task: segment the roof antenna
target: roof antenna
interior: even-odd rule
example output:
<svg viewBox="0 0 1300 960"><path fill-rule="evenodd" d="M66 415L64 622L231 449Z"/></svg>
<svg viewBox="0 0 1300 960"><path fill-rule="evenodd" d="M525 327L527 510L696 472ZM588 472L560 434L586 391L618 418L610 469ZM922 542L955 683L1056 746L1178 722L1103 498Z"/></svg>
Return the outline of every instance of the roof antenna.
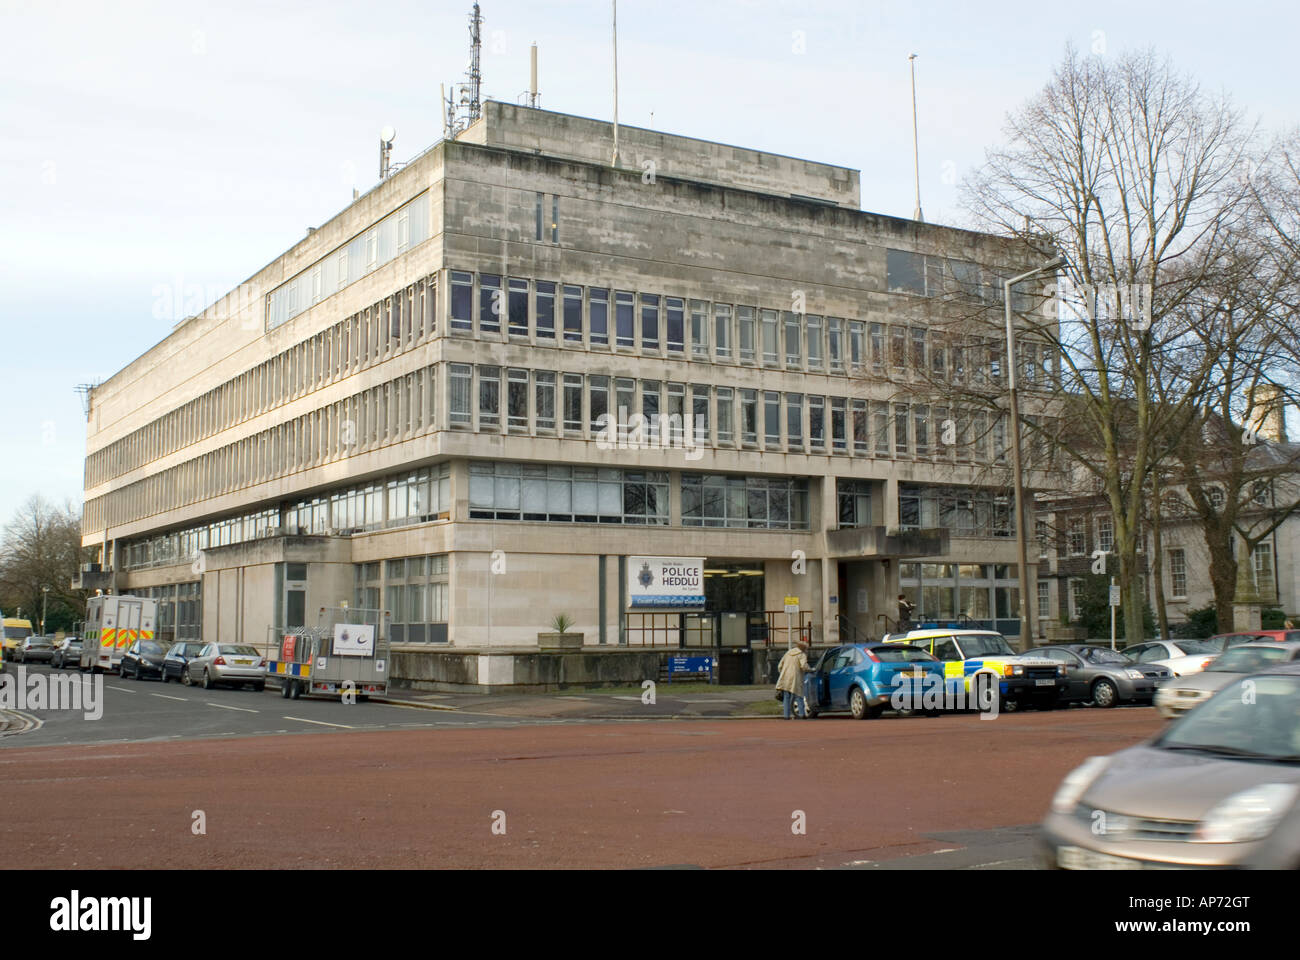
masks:
<svg viewBox="0 0 1300 960"><path fill-rule="evenodd" d="M472 43L472 52L469 73L469 119L471 123L479 119L481 115L481 34L482 18L480 14L480 5L476 2L473 6L473 10L470 19L470 32Z"/></svg>
<svg viewBox="0 0 1300 960"><path fill-rule="evenodd" d="M539 106L540 95L538 89L538 50L537 43L534 41L531 46L530 59L530 81L529 106L535 108Z"/></svg>
<svg viewBox="0 0 1300 960"><path fill-rule="evenodd" d="M917 110L915 72L915 61L918 56L914 53L909 56L909 61L911 65L911 73L914 131L914 157L916 192L916 205L914 213L914 220L923 223L924 219L921 206L919 174L919 157L917 127Z"/></svg>
<svg viewBox="0 0 1300 960"><path fill-rule="evenodd" d="M391 154L396 130L390 125L385 125L380 133L380 162L379 177L381 181L388 177L391 169Z"/></svg>

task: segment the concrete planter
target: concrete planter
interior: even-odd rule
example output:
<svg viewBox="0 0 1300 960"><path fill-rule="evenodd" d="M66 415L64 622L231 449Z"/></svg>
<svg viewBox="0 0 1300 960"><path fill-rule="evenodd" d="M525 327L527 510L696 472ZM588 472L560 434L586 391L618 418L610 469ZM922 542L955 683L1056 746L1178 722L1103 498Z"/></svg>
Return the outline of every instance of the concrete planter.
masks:
<svg viewBox="0 0 1300 960"><path fill-rule="evenodd" d="M538 644L540 650L550 652L579 650L583 648L586 634L578 633L562 633L546 632L538 634Z"/></svg>

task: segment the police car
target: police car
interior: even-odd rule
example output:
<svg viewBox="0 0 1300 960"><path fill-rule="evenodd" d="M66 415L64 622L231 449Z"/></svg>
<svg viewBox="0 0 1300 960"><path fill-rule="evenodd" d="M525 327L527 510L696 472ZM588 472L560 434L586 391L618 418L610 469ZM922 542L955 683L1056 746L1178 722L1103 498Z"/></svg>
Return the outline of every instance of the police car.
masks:
<svg viewBox="0 0 1300 960"><path fill-rule="evenodd" d="M986 685L998 684L1000 710L1010 711L1022 706L1051 709L1061 705L1068 686L1068 676L1065 667L1048 658L1030 655L1017 655L1003 636L996 631L931 626L886 635L882 640L887 643L905 643L922 648L944 663L945 691L950 700L957 700L950 707L978 709L978 692Z"/></svg>

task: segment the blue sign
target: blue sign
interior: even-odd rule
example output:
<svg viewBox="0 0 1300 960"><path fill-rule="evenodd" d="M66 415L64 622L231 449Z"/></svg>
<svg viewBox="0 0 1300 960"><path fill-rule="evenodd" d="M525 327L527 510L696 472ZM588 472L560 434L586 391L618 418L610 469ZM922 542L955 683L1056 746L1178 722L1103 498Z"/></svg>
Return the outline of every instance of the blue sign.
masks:
<svg viewBox="0 0 1300 960"><path fill-rule="evenodd" d="M673 675L679 673L706 673L712 676L714 658L705 656L683 656L679 657L669 657L668 664L669 683Z"/></svg>

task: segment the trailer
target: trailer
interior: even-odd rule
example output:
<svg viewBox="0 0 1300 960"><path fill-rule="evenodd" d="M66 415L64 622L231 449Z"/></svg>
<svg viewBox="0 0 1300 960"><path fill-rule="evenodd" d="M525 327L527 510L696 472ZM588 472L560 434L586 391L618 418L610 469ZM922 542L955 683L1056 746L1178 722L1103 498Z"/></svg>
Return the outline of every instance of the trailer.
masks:
<svg viewBox="0 0 1300 960"><path fill-rule="evenodd" d="M118 669L123 655L136 640L154 640L157 606L157 600L127 595L110 595L90 598L87 602L87 618L84 625L79 666L81 670L110 672Z"/></svg>
<svg viewBox="0 0 1300 960"><path fill-rule="evenodd" d="M313 695L362 701L387 694L389 660L388 615L378 610L330 607L321 609L316 627L295 629L281 634L268 664L268 679L280 681L282 697L292 699Z"/></svg>

